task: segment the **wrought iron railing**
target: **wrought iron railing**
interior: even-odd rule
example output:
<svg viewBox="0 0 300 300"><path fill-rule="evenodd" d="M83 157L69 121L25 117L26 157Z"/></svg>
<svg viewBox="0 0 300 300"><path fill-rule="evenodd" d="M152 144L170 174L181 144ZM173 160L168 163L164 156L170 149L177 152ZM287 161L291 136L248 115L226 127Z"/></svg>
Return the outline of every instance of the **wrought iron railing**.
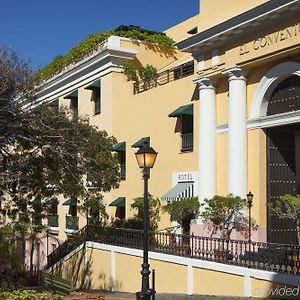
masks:
<svg viewBox="0 0 300 300"><path fill-rule="evenodd" d="M121 180L125 180L126 178L126 165L125 164L121 164L120 167L120 178Z"/></svg>
<svg viewBox="0 0 300 300"><path fill-rule="evenodd" d="M189 61L173 68L171 68L165 71L158 73L156 77L144 80L139 81L134 83L134 94L137 94L148 90L155 87L166 84L172 81L180 79L194 74L194 61Z"/></svg>
<svg viewBox="0 0 300 300"><path fill-rule="evenodd" d="M48 226L51 227L58 227L59 225L59 216L57 215L48 215Z"/></svg>
<svg viewBox="0 0 300 300"><path fill-rule="evenodd" d="M218 238L204 237L199 236L154 232L149 234L149 250L151 251L211 261L276 272L300 275L300 246L293 245L275 244L259 242L251 242L240 240L226 240ZM143 231L106 227L93 226L91 225L82 229L76 236L69 239L55 250L52 254L48 256L48 266L50 266L85 241L91 241L120 246L141 249L143 246Z"/></svg>
<svg viewBox="0 0 300 300"><path fill-rule="evenodd" d="M181 135L182 141L181 151L189 151L193 150L193 133L186 133Z"/></svg>

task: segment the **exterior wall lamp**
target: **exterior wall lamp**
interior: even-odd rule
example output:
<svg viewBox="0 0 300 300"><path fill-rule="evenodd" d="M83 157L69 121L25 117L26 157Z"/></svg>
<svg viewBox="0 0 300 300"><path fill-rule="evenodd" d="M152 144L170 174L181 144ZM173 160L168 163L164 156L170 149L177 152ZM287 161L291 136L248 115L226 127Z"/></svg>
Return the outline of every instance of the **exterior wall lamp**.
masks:
<svg viewBox="0 0 300 300"><path fill-rule="evenodd" d="M248 230L249 245L251 241L251 210L253 203L253 199L254 195L253 195L250 190L249 192L246 196L248 205L248 219L249 217L248 222L249 222L248 227L249 225Z"/></svg>
<svg viewBox="0 0 300 300"><path fill-rule="evenodd" d="M144 222L143 245L143 261L141 273L142 277L142 284L141 291L136 293L136 300L147 300L154 299L155 291L154 289L150 289L149 282L149 276L151 272L149 271L150 266L148 262L149 235L149 210L148 187L148 181L150 173L150 168L153 168L156 159L157 153L153 148L149 147L148 142L146 142L135 154L139 167L143 169L144 189Z"/></svg>

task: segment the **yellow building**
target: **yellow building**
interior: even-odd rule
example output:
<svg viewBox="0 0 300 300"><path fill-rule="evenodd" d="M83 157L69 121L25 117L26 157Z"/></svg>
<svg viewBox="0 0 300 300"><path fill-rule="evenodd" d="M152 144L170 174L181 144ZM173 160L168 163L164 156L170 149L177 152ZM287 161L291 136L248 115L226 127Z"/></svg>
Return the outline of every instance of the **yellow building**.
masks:
<svg viewBox="0 0 300 300"><path fill-rule="evenodd" d="M119 143L113 150L120 156L122 179L120 187L104 195L111 216L122 215L128 218L134 213L130 208L133 199L143 194L142 177L133 154L145 139L159 153L149 181L149 192L163 201L193 196L197 196L200 202L217 194L224 195L231 193L244 198L250 189L254 195L252 215L259 227L252 235L253 240L284 243L296 243L295 226L287 221L278 220L267 212L267 203L286 193L297 193L300 179L299 144L300 76L300 2L295 0L200 0L200 14L167 30L166 34L176 40L177 49L169 50L120 37L110 37L98 52L53 78L46 85L41 99L51 101L59 98L59 105L66 105L73 109L78 107L78 115L90 115L90 122L117 138ZM279 274L274 264L269 271L205 260L204 255L217 255L211 250L206 252L208 244L204 242L193 257L181 257L167 253L150 252L150 263L157 271L157 291L161 293L177 293L269 297L272 288L298 285L299 268L293 273ZM75 250L63 260L61 268L56 265L57 272L74 281L72 270L83 258L86 277L80 280L90 287L133 292L139 289L139 267L142 254L141 250L89 241ZM132 61L136 64L156 66L159 73L157 81L134 84L128 81L122 72L122 66L125 61ZM69 208L61 202L59 208L59 227L54 228L61 239L66 228L64 218ZM200 219L194 221L190 231L195 234L206 234ZM160 229L170 226L169 216L163 214ZM198 245L187 245L193 252ZM129 268L135 276L127 276ZM233 259L241 260L239 252ZM80 219L80 228L85 221Z"/></svg>
<svg viewBox="0 0 300 300"><path fill-rule="evenodd" d="M300 33L298 1L286 0L278 1L202 0L200 4L200 14L167 30L166 34L176 40L177 49L170 49L120 37L112 36L93 54L50 79L44 86L40 99L50 101L59 99L59 106L66 105L80 115L88 115L92 124L116 137L119 142L115 150L120 158L122 180L119 188L104 195L109 215L129 218L134 212L130 206L133 199L143 195L142 178L134 154L143 141L147 140L158 153L156 164L151 172L150 194L165 200L194 196L198 196L200 202L217 194L225 195L229 193L244 197L250 189L254 195L253 216L260 228L252 235L256 240L279 242L295 242L295 231L283 234L289 225L267 214L267 200L276 199L280 194L297 192L299 178L297 149L299 144L297 131L299 87L299 52ZM136 65L155 65L159 74L157 82L132 84L121 71L125 61L131 61ZM50 229L62 239L66 228L64 217L70 209L61 198L59 206L59 226ZM204 233L201 219L191 226L194 233ZM160 224L160 230L170 226L169 216L165 213ZM79 228L86 224L84 218L79 218Z"/></svg>
<svg viewBox="0 0 300 300"><path fill-rule="evenodd" d="M194 82L199 86L199 111L195 112L199 125L199 151L198 155L199 177L199 202L216 194L232 194L244 197L250 189L254 195L253 216L260 228L254 234L258 240L271 242L296 243L296 231L291 222L279 220L267 213L267 202L273 201L285 193L299 193L299 182L298 131L299 89L299 45L300 41L299 12L299 1L229 1L201 1L201 12L199 16L186 22L196 33L189 37L181 35L183 39L176 44L181 51L191 53L198 65L198 77ZM169 33L172 36L172 29Z"/></svg>
<svg viewBox="0 0 300 300"><path fill-rule="evenodd" d="M83 61L50 79L44 86L40 100L53 102L58 100L60 107L65 106L70 108L76 116L89 116L90 123L116 137L119 142L114 149L120 160L121 182L119 188L105 194L104 198L108 211L112 218L133 216L134 212L130 205L135 197L143 196L143 187L142 176L134 154L142 145L144 140L148 140L152 147L159 153L155 167L151 173L150 193L156 197L160 197L166 193L178 179L186 181L185 177L192 175L197 183L196 150L192 145L197 145L197 137L192 138L194 130L198 131L197 122L193 122L193 111L197 109L197 103L192 103L196 87L193 82L195 69L194 62L189 54L181 53L175 49L127 39L122 37L110 36L97 52ZM50 233L55 234L61 239L65 239L65 233L70 234L75 232L86 224L86 219L77 214L76 210L71 210L76 204L61 197L58 209L59 220L49 226ZM158 71L158 76L156 82L132 84L122 72L123 65L127 60L136 65L154 65ZM163 215L160 228L170 227L169 215ZM183 112L177 111L181 106L185 106ZM188 195L193 196L193 191L190 187Z"/></svg>

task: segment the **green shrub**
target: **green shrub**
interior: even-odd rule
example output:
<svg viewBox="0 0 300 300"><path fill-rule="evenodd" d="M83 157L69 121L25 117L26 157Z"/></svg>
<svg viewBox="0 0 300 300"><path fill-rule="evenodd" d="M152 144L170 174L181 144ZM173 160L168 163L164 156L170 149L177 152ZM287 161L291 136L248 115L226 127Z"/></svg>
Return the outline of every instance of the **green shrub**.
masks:
<svg viewBox="0 0 300 300"><path fill-rule="evenodd" d="M42 80L46 80L63 71L63 69L72 64L74 64L80 61L85 57L98 49L101 43L103 43L108 37L113 36L119 36L142 41L161 46L165 46L170 47L174 42L173 40L165 35L157 33L158 34L150 34L146 32L141 32L138 30L132 29L134 30L122 31L110 30L106 32L98 33L91 35L87 36L86 40L80 43L72 49L64 56L58 56L53 59L54 60L42 69L38 71L36 75Z"/></svg>
<svg viewBox="0 0 300 300"><path fill-rule="evenodd" d="M0 300L33 300L31 299L38 300L48 300L52 299L57 300L62 300L65 298L61 295L56 295L52 296L50 293L46 292L41 292L39 293L33 290L22 290L6 291L0 290Z"/></svg>

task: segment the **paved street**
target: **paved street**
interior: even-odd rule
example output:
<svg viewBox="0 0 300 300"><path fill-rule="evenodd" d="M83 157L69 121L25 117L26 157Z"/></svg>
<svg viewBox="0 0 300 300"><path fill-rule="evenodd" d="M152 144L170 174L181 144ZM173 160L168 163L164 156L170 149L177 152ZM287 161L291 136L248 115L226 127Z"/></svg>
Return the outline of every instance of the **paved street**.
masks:
<svg viewBox="0 0 300 300"><path fill-rule="evenodd" d="M82 300L86 299L93 300L103 300L98 296L105 295L105 300L126 300L130 299L132 300L136 299L135 294L127 293L119 293L99 292L92 291L88 293L76 294L67 296L65 299L70 300ZM155 298L157 300L217 300L215 299L222 300L237 300L244 299L246 298L228 297L205 296L188 296L184 295L164 294L157 294Z"/></svg>

